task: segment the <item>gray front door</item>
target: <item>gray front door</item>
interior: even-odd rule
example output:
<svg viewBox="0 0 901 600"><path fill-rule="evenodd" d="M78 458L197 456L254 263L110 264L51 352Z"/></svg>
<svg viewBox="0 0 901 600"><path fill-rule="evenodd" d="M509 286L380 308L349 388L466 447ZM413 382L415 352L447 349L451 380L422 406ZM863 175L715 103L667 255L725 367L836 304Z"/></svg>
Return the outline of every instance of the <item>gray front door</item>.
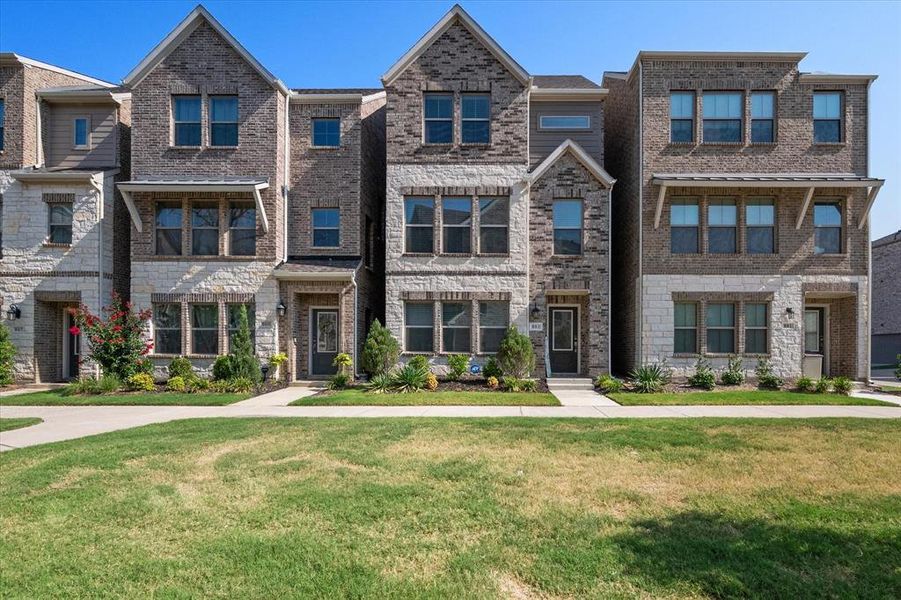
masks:
<svg viewBox="0 0 901 600"><path fill-rule="evenodd" d="M573 307L549 307L550 334L549 341L550 346L549 351L551 374L577 374L579 370L578 359L579 334L578 311Z"/></svg>
<svg viewBox="0 0 901 600"><path fill-rule="evenodd" d="M311 334L310 338L311 368L311 375L331 375L336 373L337 368L332 364L338 352L338 344L339 326L337 309L312 309L311 314Z"/></svg>

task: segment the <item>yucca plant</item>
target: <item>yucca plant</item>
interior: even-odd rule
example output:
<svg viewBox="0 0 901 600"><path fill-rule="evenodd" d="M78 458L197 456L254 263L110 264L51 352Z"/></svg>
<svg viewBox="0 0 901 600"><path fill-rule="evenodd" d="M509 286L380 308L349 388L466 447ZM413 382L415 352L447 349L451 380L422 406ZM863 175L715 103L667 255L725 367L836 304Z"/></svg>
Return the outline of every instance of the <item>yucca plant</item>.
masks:
<svg viewBox="0 0 901 600"><path fill-rule="evenodd" d="M427 370L420 368L416 365L407 364L395 372L392 377L392 386L393 390L399 393L408 393L422 390L427 385L427 376L429 372Z"/></svg>
<svg viewBox="0 0 901 600"><path fill-rule="evenodd" d="M642 365L632 371L629 375L632 380L633 388L640 393L656 393L662 391L664 387L670 380L670 373L665 364L661 363L649 363L651 364Z"/></svg>
<svg viewBox="0 0 901 600"><path fill-rule="evenodd" d="M372 376L365 386L366 391L371 393L378 394L387 393L391 391L393 384L393 379L390 373L380 373Z"/></svg>

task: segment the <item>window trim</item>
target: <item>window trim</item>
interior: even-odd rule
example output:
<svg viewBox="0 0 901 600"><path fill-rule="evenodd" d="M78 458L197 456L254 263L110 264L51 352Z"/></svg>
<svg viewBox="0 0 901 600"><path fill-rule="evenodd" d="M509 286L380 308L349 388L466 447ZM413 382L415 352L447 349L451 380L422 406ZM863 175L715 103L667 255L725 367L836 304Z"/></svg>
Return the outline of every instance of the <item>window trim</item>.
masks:
<svg viewBox="0 0 901 600"><path fill-rule="evenodd" d="M478 198L478 213L479 217L477 247L477 254L484 256L509 256L510 252L510 200L509 196L487 196ZM481 204L483 200L503 200L506 204L506 214L507 222L505 225L493 224L483 224L481 218L482 208ZM482 250L482 241L481 237L483 229L504 229L506 233L506 251L501 253L493 252L486 252Z"/></svg>
<svg viewBox="0 0 901 600"><path fill-rule="evenodd" d="M214 200L210 201L199 200L191 202L189 218L190 218L190 235L191 239L189 256L219 256L221 253L221 221L220 214L221 206L220 202ZM216 252L209 254L201 254L195 253L194 243L195 233L197 230L206 231L216 230ZM195 208L204 209L214 209L216 217L216 227L208 226L197 227L194 223L194 212Z"/></svg>
<svg viewBox="0 0 901 600"><path fill-rule="evenodd" d="M551 114L540 114L538 120L538 129L544 131L590 131L592 127L591 123L592 119L590 114L578 115L568 115L549 113ZM585 119L586 126L549 126L544 124L544 119L555 119L553 118Z"/></svg>
<svg viewBox="0 0 901 600"><path fill-rule="evenodd" d="M697 116L697 99L698 93L694 90L674 89L669 92L669 144L695 144L697 139L696 124ZM690 95L692 100L691 105L692 109L690 118L688 119L682 117L678 118L673 118L672 107L672 99L675 94L683 94ZM673 139L673 121L689 121L691 125L691 136L690 140L684 141L678 141Z"/></svg>
<svg viewBox="0 0 901 600"><path fill-rule="evenodd" d="M551 222L552 226L552 257L569 257L584 256L585 204L584 198L556 198L552 200ZM554 221L554 206L559 202L574 202L580 204L580 209L579 213L580 219L580 223L579 227L558 227ZM572 254L558 254L556 250L556 234L558 230L563 231L579 230L579 252Z"/></svg>
<svg viewBox="0 0 901 600"><path fill-rule="evenodd" d="M707 212L705 225L707 229L706 244L706 254L711 255L727 256L739 254L740 252L738 235L739 231L739 203L738 198L729 196L716 196L707 198L706 203ZM711 232L715 229L732 229L734 233L734 244L731 252L715 252L711 250ZM710 213L711 207L716 206L731 206L735 208L735 219L734 224L730 225L711 224Z"/></svg>
<svg viewBox="0 0 901 600"><path fill-rule="evenodd" d="M311 117L310 132L310 147L318 149L333 149L340 148L342 139L341 130L341 121L340 117ZM337 122L337 143L333 144L316 144L316 124L321 122Z"/></svg>
<svg viewBox="0 0 901 600"><path fill-rule="evenodd" d="M455 94L452 92L423 92L422 97L422 113L423 117L422 128L422 141L423 145L434 146L450 146L454 144L455 136L454 118L455 108ZM435 97L442 96L449 96L451 100L451 116L448 118L426 117L426 99L431 96ZM430 121L441 122L449 121L451 125L451 137L450 141L444 142L429 142L427 139L427 130L426 123Z"/></svg>
<svg viewBox="0 0 901 600"><path fill-rule="evenodd" d="M440 200L441 204L441 238L440 245L442 254L457 256L469 256L473 254L472 236L473 234L473 212L472 208L473 202L473 198L469 196L442 196ZM468 201L469 209L469 215L468 224L448 224L445 219L445 203L448 201L461 201L463 200ZM446 234L448 229L467 229L469 233L468 237L469 245L468 250L460 251L450 251L447 249Z"/></svg>
<svg viewBox="0 0 901 600"><path fill-rule="evenodd" d="M212 94L207 97L208 113L209 145L213 148L237 148L240 144L240 133L239 129L240 121L240 100L238 94ZM234 98L236 102L236 109L237 111L236 120L232 121L214 120L212 106L213 100L218 98ZM230 144L215 144L213 141L213 128L214 124L232 124L235 126L236 142L234 145Z"/></svg>
<svg viewBox="0 0 901 600"><path fill-rule="evenodd" d="M72 117L72 149L81 151L90 150L92 149L92 132L90 115L77 115ZM78 121L85 121L85 144L78 144Z"/></svg>
<svg viewBox="0 0 901 600"><path fill-rule="evenodd" d="M152 304L153 348L153 354L161 356L177 356L182 354L185 348L184 343L185 343L183 315L183 304L180 302L156 302ZM159 347L157 335L161 331L178 331L179 335L179 346L178 351L174 353L166 352L159 352ZM177 309L177 327L159 327L157 323L157 308L163 306L175 306Z"/></svg>
<svg viewBox="0 0 901 600"><path fill-rule="evenodd" d="M441 315L439 348L441 354L463 354L472 355L472 327L473 323L472 304L471 300L442 300L438 302ZM457 329L469 331L469 348L465 350L448 350L445 346L445 329ZM457 304L464 307L464 313L469 312L469 325L445 325L444 318L444 308L446 304Z"/></svg>
<svg viewBox="0 0 901 600"><path fill-rule="evenodd" d="M845 143L845 93L841 90L813 90L811 98L811 112L813 133L813 144L818 145L836 145ZM815 117L815 99L818 94L834 94L838 96L839 102L839 115L838 119L819 119ZM816 141L816 124L818 121L823 122L838 122L838 140L834 141Z"/></svg>
<svg viewBox="0 0 901 600"><path fill-rule="evenodd" d="M74 226L74 202L47 202L47 234L46 243L55 246L71 246L73 242ZM53 223L54 206L69 205L69 223ZM53 242L53 233L54 227L64 229L68 228L69 232L69 242Z"/></svg>
<svg viewBox="0 0 901 600"><path fill-rule="evenodd" d="M203 146L203 99L201 94L171 94L171 120L172 124L171 131L171 146L177 148L199 148ZM196 121L179 121L176 117L176 98L196 98L200 108L200 120ZM199 143L195 145L178 144L178 124L197 124L199 129L200 135Z"/></svg>
<svg viewBox="0 0 901 600"><path fill-rule="evenodd" d="M312 248L329 249L339 248L341 244L341 216L339 207L313 207L310 211L310 226L311 236L310 243ZM337 226L317 227L315 224L315 215L318 211L334 211L338 217L338 222ZM338 235L337 243L333 245L316 245L316 231L337 231Z"/></svg>
<svg viewBox="0 0 901 600"><path fill-rule="evenodd" d="M405 196L403 200L404 222L404 254L409 255L435 255L435 230L436 198L432 196ZM426 200L431 202L432 210L432 222L428 224L412 224L407 222L407 201ZM432 234L432 249L426 252L417 251L408 249L408 243L411 238L409 231L410 228L427 228L431 230Z"/></svg>
<svg viewBox="0 0 901 600"><path fill-rule="evenodd" d="M222 341L219 333L219 329L221 313L219 309L219 302L192 302L188 304L189 308L189 312L188 316L190 329L190 355L195 356L209 356L220 354ZM216 335L216 350L212 353L203 353L195 351L195 331L214 331ZM195 327L193 318L194 314L194 308L201 306L212 306L215 310L215 325L211 327Z"/></svg>
<svg viewBox="0 0 901 600"><path fill-rule="evenodd" d="M256 234L257 208L253 201L233 200L227 203L228 218L227 237L227 255L250 258L257 256L257 238ZM233 252L232 235L232 231L253 231L254 246L252 254L236 254ZM232 211L235 207L242 205L254 211L254 224L251 226L236 227L232 225L233 220Z"/></svg>
<svg viewBox="0 0 901 600"><path fill-rule="evenodd" d="M706 354L722 356L736 354L738 343L737 335L738 321L738 301L716 301L706 303L704 311L705 341L705 346ZM718 326L709 326L709 320L710 306L726 306L724 305L732 306L732 327ZM725 352L718 350L714 351L710 349L709 343L711 330L717 330L732 331L732 349Z"/></svg>
<svg viewBox="0 0 901 600"><path fill-rule="evenodd" d="M741 90L703 90L701 94L702 109L701 112L701 143L708 145L743 145L745 136L745 93ZM705 97L709 94L730 94L739 96L739 105L740 109L738 119L735 118L705 117L703 110L705 102ZM739 135L737 140L733 141L707 141L705 133L705 126L707 121L736 121L737 119L739 123Z"/></svg>
<svg viewBox="0 0 901 600"><path fill-rule="evenodd" d="M434 333L435 327L435 303L427 301L414 301L404 300L404 331L403 352L409 354L435 354L435 337ZM407 329L427 329L431 331L432 335L432 339L431 350L411 350L408 348L409 340L407 333ZM412 305L427 306L431 315L431 325L410 325L407 316L407 305Z"/></svg>
<svg viewBox="0 0 901 600"><path fill-rule="evenodd" d="M699 340L700 342L698 317L699 311L699 303L695 301L685 300L679 300L673 302L673 351L674 355L695 355L699 354ZM689 330L694 332L694 349L689 352L682 351L676 349L676 332L680 330ZM694 314L694 326L677 325L676 320L676 307L679 305L687 305L692 307Z"/></svg>
<svg viewBox="0 0 901 600"><path fill-rule="evenodd" d="M484 330L500 330L505 332L510 327L510 300L478 300L478 332L479 337L478 354L483 355L494 355L498 351L493 351L485 350L483 344L485 337L483 334ZM505 306L507 314L506 325L502 326L494 325L485 326L482 322L482 304L497 304Z"/></svg>
<svg viewBox="0 0 901 600"><path fill-rule="evenodd" d="M744 321L743 344L743 354L761 356L770 354L770 322L771 310L769 302L749 302L743 302L742 308ZM749 351L747 347L748 330L753 331L764 330L764 348L763 352ZM749 306L758 306L761 305L764 307L764 326L749 326L747 316Z"/></svg>
<svg viewBox="0 0 901 600"><path fill-rule="evenodd" d="M750 145L771 145L777 143L778 133L777 117L778 113L778 95L776 90L768 90L762 89L760 90L752 90L750 93L750 102L749 127L748 136ZM753 118L753 99L755 94L768 94L772 99L772 116L769 118ZM768 121L773 125L771 126L772 136L770 141L753 141L753 126L755 121Z"/></svg>
<svg viewBox="0 0 901 600"><path fill-rule="evenodd" d="M845 234L846 222L845 210L844 209L845 203L841 198L835 197L822 197L813 201L813 212L812 219L814 231L814 237L813 242L814 246L813 251L813 256L839 256L845 254L846 246ZM839 248L837 252L816 252L816 236L819 229L839 229ZM837 205L841 222L839 225L816 225L816 205Z"/></svg>
<svg viewBox="0 0 901 600"><path fill-rule="evenodd" d="M492 143L491 128L491 96L490 92L463 92L461 95L461 107L460 116L461 120L460 133L462 145L479 146L489 145ZM488 116L484 118L464 117L463 106L465 98L486 97L488 101ZM467 122L484 122L488 124L488 137L487 141L466 141L464 135L463 123Z"/></svg>
<svg viewBox="0 0 901 600"><path fill-rule="evenodd" d="M185 242L184 229L185 215L184 204L182 201L161 199L154 202L153 225L154 234L153 239L153 256L176 257L180 257L185 256ZM174 254L160 254L157 233L160 230L178 230L180 243L178 253ZM161 205L169 205L168 208L179 208L181 214L179 227L162 227L158 225L158 211Z"/></svg>

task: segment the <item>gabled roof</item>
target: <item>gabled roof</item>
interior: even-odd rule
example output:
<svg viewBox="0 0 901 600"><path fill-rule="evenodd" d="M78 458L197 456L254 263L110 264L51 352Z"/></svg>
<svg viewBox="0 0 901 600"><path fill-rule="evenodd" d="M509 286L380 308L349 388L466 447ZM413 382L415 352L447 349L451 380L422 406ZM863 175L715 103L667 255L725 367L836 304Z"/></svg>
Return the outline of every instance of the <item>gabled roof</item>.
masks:
<svg viewBox="0 0 901 600"><path fill-rule="evenodd" d="M115 84L95 78L51 64L39 61L10 52L4 52L0 54L0 64L17 63L27 66L41 69L65 75L71 77L79 79L87 83L106 88L112 88L117 86Z"/></svg>
<svg viewBox="0 0 901 600"><path fill-rule="evenodd" d="M552 166L567 153L571 153L586 169L608 189L612 187L616 180L609 175L582 147L571 139L567 139L550 154L546 158L543 162L536 167L529 175L530 182L534 182L541 178L547 171Z"/></svg>
<svg viewBox="0 0 901 600"><path fill-rule="evenodd" d="M417 59L442 35L455 23L459 23L468 29L524 86L529 84L529 74L481 28L459 4L455 4L425 35L382 76L383 85L389 85Z"/></svg>
<svg viewBox="0 0 901 600"><path fill-rule="evenodd" d="M197 27L201 22L205 21L265 80L285 95L289 94L288 87L258 62L205 8L200 4L152 50L124 79L123 83L130 87L136 86L162 61L184 41Z"/></svg>

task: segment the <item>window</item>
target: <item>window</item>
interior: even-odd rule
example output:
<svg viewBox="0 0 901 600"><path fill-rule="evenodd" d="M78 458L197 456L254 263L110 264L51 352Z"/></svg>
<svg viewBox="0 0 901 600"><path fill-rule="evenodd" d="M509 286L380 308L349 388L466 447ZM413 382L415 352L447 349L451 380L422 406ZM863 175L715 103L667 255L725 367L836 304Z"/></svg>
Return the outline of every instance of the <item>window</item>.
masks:
<svg viewBox="0 0 901 600"><path fill-rule="evenodd" d="M699 207L696 199L677 199L672 199L670 220L671 228L671 254L691 254L699 252Z"/></svg>
<svg viewBox="0 0 901 600"><path fill-rule="evenodd" d="M839 254L842 250L842 222L841 203L836 201L816 202L814 206L815 254Z"/></svg>
<svg viewBox="0 0 901 600"><path fill-rule="evenodd" d="M671 139L671 143L690 143L694 141L694 118L695 96L693 92L672 92L670 99Z"/></svg>
<svg viewBox="0 0 901 600"><path fill-rule="evenodd" d="M313 238L312 242L314 247L339 247L340 217L339 208L318 208L312 210L312 224Z"/></svg>
<svg viewBox="0 0 901 600"><path fill-rule="evenodd" d="M742 139L742 94L737 92L704 92L703 97L703 142L708 143L740 143Z"/></svg>
<svg viewBox="0 0 901 600"><path fill-rule="evenodd" d="M250 203L231 203L229 218L229 254L239 256L255 256L256 232L256 207Z"/></svg>
<svg viewBox="0 0 901 600"><path fill-rule="evenodd" d="M483 254L507 254L509 250L509 198L497 197L499 198L479 198L479 252Z"/></svg>
<svg viewBox="0 0 901 600"><path fill-rule="evenodd" d="M192 255L218 255L219 251L219 207L217 203L194 203L191 208L191 218L192 222L191 239Z"/></svg>
<svg viewBox="0 0 901 600"><path fill-rule="evenodd" d="M751 354L763 354L767 353L767 325L768 321L767 316L767 304L763 303L749 303L745 305L745 345L744 352Z"/></svg>
<svg viewBox="0 0 901 600"><path fill-rule="evenodd" d="M214 304L192 304L191 309L191 337L192 341L191 352L195 354L213 355L218 353L218 306Z"/></svg>
<svg viewBox="0 0 901 600"><path fill-rule="evenodd" d="M187 96L175 95L173 99L174 146L201 146L201 96Z"/></svg>
<svg viewBox="0 0 901 600"><path fill-rule="evenodd" d="M841 143L842 103L842 96L840 92L813 92L814 108L813 112L814 124L814 143Z"/></svg>
<svg viewBox="0 0 901 600"><path fill-rule="evenodd" d="M238 146L238 129L239 113L237 96L211 96L209 101L210 119L210 146Z"/></svg>
<svg viewBox="0 0 901 600"><path fill-rule="evenodd" d="M554 255L578 255L582 253L582 200L555 200L553 205L554 249Z"/></svg>
<svg viewBox="0 0 901 600"><path fill-rule="evenodd" d="M5 124L5 101L2 99L0 99L0 151L4 150Z"/></svg>
<svg viewBox="0 0 901 600"><path fill-rule="evenodd" d="M443 233L442 248L444 253L465 254L471 253L471 218L472 202L470 198L442 198L442 225Z"/></svg>
<svg viewBox="0 0 901 600"><path fill-rule="evenodd" d="M89 119L85 117L78 117L73 120L73 145L75 149L88 149L90 146L90 130Z"/></svg>
<svg viewBox="0 0 901 600"><path fill-rule="evenodd" d="M430 353L434 351L434 316L433 305L429 303L405 303L405 351L410 352L425 352Z"/></svg>
<svg viewBox="0 0 901 600"><path fill-rule="evenodd" d="M48 221L49 229L48 242L55 244L72 244L72 227L73 207L72 203L65 203L53 203L49 204L49 216Z"/></svg>
<svg viewBox="0 0 901 600"><path fill-rule="evenodd" d="M182 255L182 207L180 203L158 203L156 207L155 229L156 255Z"/></svg>
<svg viewBox="0 0 901 600"><path fill-rule="evenodd" d="M154 343L154 354L181 354L182 350L181 333L181 305L174 303L153 305Z"/></svg>
<svg viewBox="0 0 901 600"><path fill-rule="evenodd" d="M406 198L404 203L405 211L405 251L409 253L432 253L434 249L434 200L430 198Z"/></svg>
<svg viewBox="0 0 901 600"><path fill-rule="evenodd" d="M708 205L708 251L713 254L734 254L737 250L737 209L734 199L711 199Z"/></svg>
<svg viewBox="0 0 901 600"><path fill-rule="evenodd" d="M688 353L692 354L697 353L697 304L690 302L678 302L674 304L674 353Z"/></svg>
<svg viewBox="0 0 901 600"><path fill-rule="evenodd" d="M509 325L509 303L501 301L480 301L479 309L480 353L497 353Z"/></svg>
<svg viewBox="0 0 901 600"><path fill-rule="evenodd" d="M461 125L462 143L467 144L488 144L490 140L490 96L486 94L476 94L468 93L461 96L461 108L462 118Z"/></svg>
<svg viewBox="0 0 901 600"><path fill-rule="evenodd" d="M340 119L336 118L314 118L312 121L312 145L315 147L336 147L340 146Z"/></svg>
<svg viewBox="0 0 901 600"><path fill-rule="evenodd" d="M775 92L766 91L768 92L753 92L751 95L751 143L773 143L775 140Z"/></svg>
<svg viewBox="0 0 901 600"><path fill-rule="evenodd" d="M442 302L442 351L449 353L469 353L471 349L471 303Z"/></svg>
<svg viewBox="0 0 901 600"><path fill-rule="evenodd" d="M539 118L539 129L546 130L587 130L591 128L590 116L586 115L541 115Z"/></svg>
<svg viewBox="0 0 901 600"><path fill-rule="evenodd" d="M746 235L747 253L752 254L770 254L775 252L775 209L773 200L766 198L753 198L747 200L745 206Z"/></svg>
<svg viewBox="0 0 901 600"><path fill-rule="evenodd" d="M234 304L227 304L228 316L228 350L232 351L234 347L234 338L239 329L239 320L240 310L242 306L246 307L248 327L251 344L255 349L255 305L251 303L243 304L238 303Z"/></svg>
<svg viewBox="0 0 901 600"><path fill-rule="evenodd" d="M707 305L706 315L707 335L707 352L712 353L721 353L726 354L735 352L735 308L733 304L712 303Z"/></svg>
<svg viewBox="0 0 901 600"><path fill-rule="evenodd" d="M426 93L424 97L424 136L426 144L451 144L453 140L453 94L446 94Z"/></svg>

